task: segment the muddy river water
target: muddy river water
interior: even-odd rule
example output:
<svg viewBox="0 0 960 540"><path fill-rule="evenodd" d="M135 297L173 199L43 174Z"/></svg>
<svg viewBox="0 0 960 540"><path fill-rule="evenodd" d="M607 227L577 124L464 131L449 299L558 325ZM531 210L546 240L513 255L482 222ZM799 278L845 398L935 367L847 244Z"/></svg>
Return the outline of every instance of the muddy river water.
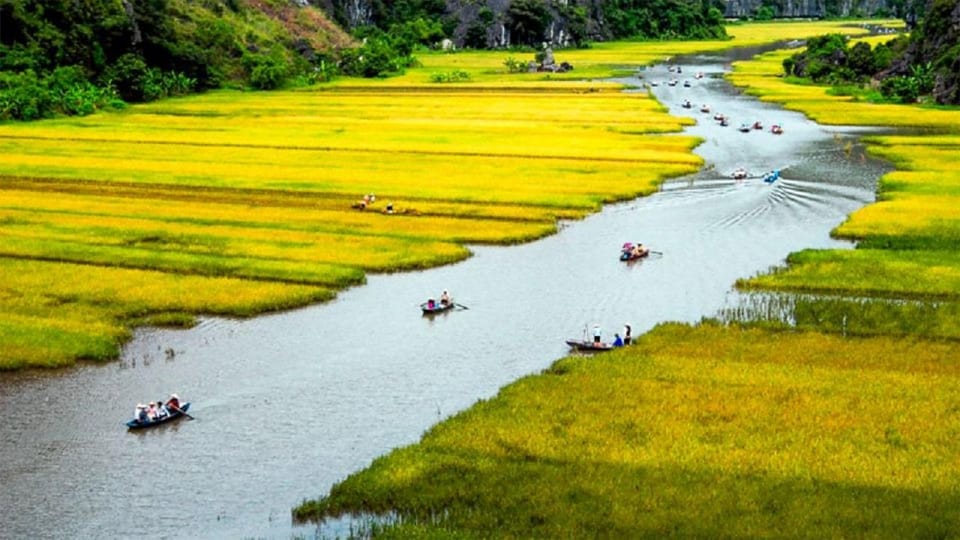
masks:
<svg viewBox="0 0 960 540"><path fill-rule="evenodd" d="M701 173L668 182L653 196L611 206L583 221L565 224L558 235L517 247L475 247L475 256L459 264L422 272L370 276L367 285L343 292L335 302L247 320L206 319L188 331L141 329L125 348L120 361L56 372L0 374L0 538L229 538L315 536L315 527L292 524L289 510L306 498L321 496L335 482L397 446L413 443L432 425L523 376L540 371L567 352L564 338L581 338L587 326L600 323L607 339L629 322L637 335L662 321L699 321L734 301L733 282L782 263L788 253L804 248L844 246L828 234L848 213L873 200L875 182L885 167L862 156L853 130L821 127L799 115L742 95L720 78L731 56L684 58L679 76L660 66L640 72L658 98L675 113L699 120L688 132L706 139L697 151L707 162ZM183 420L143 433L128 432L123 424L138 401L165 398L173 390L190 403L195 420ZM417 304L445 287L467 308L428 319L421 317ZM663 253L633 264L620 263L617 250L624 241L640 241ZM756 175L778 167L783 176L771 185L754 178L735 182L728 174L739 166ZM739 124L762 121L766 129L740 134ZM725 128L711 118L719 110L731 119ZM769 133L771 123L783 124L783 135ZM710 115L698 111L703 103L711 106ZM684 98L696 107L681 108Z"/></svg>

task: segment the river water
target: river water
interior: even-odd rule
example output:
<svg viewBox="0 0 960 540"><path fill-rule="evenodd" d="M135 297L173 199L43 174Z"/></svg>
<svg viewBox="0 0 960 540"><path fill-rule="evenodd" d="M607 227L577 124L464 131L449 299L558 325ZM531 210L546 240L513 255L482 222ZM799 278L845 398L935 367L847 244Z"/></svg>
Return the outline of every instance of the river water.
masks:
<svg viewBox="0 0 960 540"><path fill-rule="evenodd" d="M205 319L190 331L141 329L115 363L82 366L62 372L0 374L0 538L229 538L314 536L315 527L292 524L289 510L303 500L323 495L332 484L394 448L416 442L426 429L521 377L542 370L568 351L563 339L583 337L587 327L600 323L608 340L628 322L638 335L662 321L699 321L735 301L734 281L780 264L788 253L804 248L844 246L827 234L850 212L873 200L875 183L884 166L863 157L853 130L821 127L799 115L739 94L719 77L731 56L685 58L679 77L662 65L642 72L645 80L659 82L651 91L675 114L695 117L699 123L687 131L706 139L697 151L708 163L699 174L667 182L654 196L610 206L583 221L566 224L557 235L523 246L474 248L475 257L458 264L422 272L369 276L368 284L344 292L332 303L246 320ZM123 425L135 403L166 397L172 390L189 402L196 420L183 420L143 433L128 432ZM446 287L468 308L430 318L421 317L417 304ZM618 248L625 241L640 241L663 253L633 264L618 261ZM779 167L783 177L770 186L755 178L734 182L728 174L739 166L757 174ZM730 127L720 127L710 115L679 107L684 98L730 116ZM782 123L783 136L765 131L737 132L740 122ZM674 88L665 83L674 75L682 82Z"/></svg>

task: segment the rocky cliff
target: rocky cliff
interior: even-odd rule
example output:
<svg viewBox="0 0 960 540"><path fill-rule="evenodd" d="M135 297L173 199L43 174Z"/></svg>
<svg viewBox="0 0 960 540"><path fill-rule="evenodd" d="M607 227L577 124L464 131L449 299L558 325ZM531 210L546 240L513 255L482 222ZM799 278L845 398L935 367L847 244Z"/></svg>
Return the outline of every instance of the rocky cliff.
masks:
<svg viewBox="0 0 960 540"><path fill-rule="evenodd" d="M908 76L917 72L929 71L933 78L932 96L938 104L960 104L960 0L928 0L922 10L918 9L923 17L911 37L911 41L906 51L881 77L898 76Z"/></svg>
<svg viewBox="0 0 960 540"><path fill-rule="evenodd" d="M768 7L773 17L808 18L859 16L884 16L903 17L905 0L719 0L725 6L724 15L729 18L753 17L761 7ZM515 44L510 35L507 12L513 0L435 0L446 4L446 15L455 26L453 38L457 46L462 46L471 30L481 24L486 34L487 47L503 47ZM545 31L547 36L554 44L565 45L571 40L571 31L583 31L588 39L600 41L612 38L610 25L605 13L609 0L555 0L547 3L551 16ZM376 19L381 0L297 0L303 2L310 2L321 7L348 28L379 23ZM568 16L571 8L576 8L585 16L585 20L573 23ZM571 24L577 24L578 28L571 28Z"/></svg>
<svg viewBox="0 0 960 540"><path fill-rule="evenodd" d="M760 8L764 6L771 7L773 17L807 18L834 17L856 17L883 16L902 17L902 0L766 0L726 0L725 16L731 18L744 18L754 16Z"/></svg>

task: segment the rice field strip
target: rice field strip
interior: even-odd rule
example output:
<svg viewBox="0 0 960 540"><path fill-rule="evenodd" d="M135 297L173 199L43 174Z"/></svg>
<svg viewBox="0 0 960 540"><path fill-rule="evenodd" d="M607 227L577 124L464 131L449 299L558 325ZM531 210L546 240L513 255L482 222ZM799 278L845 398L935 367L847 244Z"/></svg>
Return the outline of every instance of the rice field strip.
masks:
<svg viewBox="0 0 960 540"><path fill-rule="evenodd" d="M269 149L302 151L326 153L353 153L357 154L434 156L439 157L482 157L554 162L555 161L628 163L664 161L670 163L675 162L675 156L648 156L643 159L619 158L596 156L557 156L529 153L452 151L427 150L423 149L409 150L390 148L375 148L294 145L280 145L244 143L226 143L222 142L212 143L154 140L137 140L136 144L165 146L202 147L216 147L250 149ZM106 138L15 136L0 135L0 139L21 140L45 140L63 142L106 143L129 143L133 141L118 138L112 139Z"/></svg>

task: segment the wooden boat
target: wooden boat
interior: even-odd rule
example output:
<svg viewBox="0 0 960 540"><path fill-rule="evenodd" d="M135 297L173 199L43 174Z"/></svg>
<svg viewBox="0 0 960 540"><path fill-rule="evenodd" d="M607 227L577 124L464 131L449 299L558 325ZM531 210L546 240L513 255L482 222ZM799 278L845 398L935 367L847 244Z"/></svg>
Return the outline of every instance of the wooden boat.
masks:
<svg viewBox="0 0 960 540"><path fill-rule="evenodd" d="M451 301L450 303L444 304L439 302L435 302L432 307L431 307L429 302L425 302L420 305L423 315L431 315L443 312L450 310L454 308L455 304Z"/></svg>
<svg viewBox="0 0 960 540"><path fill-rule="evenodd" d="M747 124L740 124L742 125L738 128L739 130L740 131L744 133L748 133L752 130L751 129Z"/></svg>
<svg viewBox="0 0 960 540"><path fill-rule="evenodd" d="M630 251L622 251L620 257L620 261L630 261L639 259L647 257L650 253L650 251L647 247L641 253L635 254Z"/></svg>
<svg viewBox="0 0 960 540"><path fill-rule="evenodd" d="M692 104L689 100L686 100L682 105L682 107L687 109L691 109L693 105Z"/></svg>
<svg viewBox="0 0 960 540"><path fill-rule="evenodd" d="M748 178L748 173L744 168L739 168L731 173L731 177L736 180L740 180Z"/></svg>
<svg viewBox="0 0 960 540"><path fill-rule="evenodd" d="M614 347L610 344L601 342L598 346L591 341L569 339L565 341L570 347L576 350L586 352L603 352L612 350Z"/></svg>
<svg viewBox="0 0 960 540"><path fill-rule="evenodd" d="M691 87L691 83L688 81L684 81L683 86L687 88Z"/></svg>
<svg viewBox="0 0 960 540"><path fill-rule="evenodd" d="M759 121L757 121L753 123L752 128L756 130L762 130L763 128L762 123Z"/></svg>
<svg viewBox="0 0 960 540"><path fill-rule="evenodd" d="M179 405L179 411L171 411L168 416L153 421L141 422L137 419L133 419L125 423L129 429L141 429L155 427L181 417L190 408L190 402Z"/></svg>
<svg viewBox="0 0 960 540"><path fill-rule="evenodd" d="M710 112L710 108L708 105L704 104L700 109L700 111L704 113L708 113Z"/></svg>
<svg viewBox="0 0 960 540"><path fill-rule="evenodd" d="M779 134L778 135L783 133L783 130L781 126L777 124L774 124L771 128L771 133L775 134Z"/></svg>

